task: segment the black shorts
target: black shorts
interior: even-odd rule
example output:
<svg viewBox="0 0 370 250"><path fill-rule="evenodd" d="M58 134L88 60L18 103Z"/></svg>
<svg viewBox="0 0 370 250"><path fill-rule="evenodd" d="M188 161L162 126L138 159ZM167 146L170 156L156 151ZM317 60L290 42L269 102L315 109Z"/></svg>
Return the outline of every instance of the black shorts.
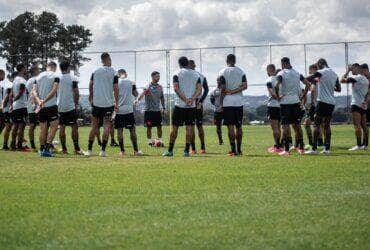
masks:
<svg viewBox="0 0 370 250"><path fill-rule="evenodd" d="M25 124L27 120L28 113L27 112L27 108L23 108L19 109L13 110L12 115L12 119L13 123L23 123Z"/></svg>
<svg viewBox="0 0 370 250"><path fill-rule="evenodd" d="M4 123L5 123L9 124L13 122L12 119L12 114L8 112L4 112L3 114L4 118Z"/></svg>
<svg viewBox="0 0 370 250"><path fill-rule="evenodd" d="M267 107L267 115L269 120L275 120L280 121L281 119L280 111L280 107Z"/></svg>
<svg viewBox="0 0 370 250"><path fill-rule="evenodd" d="M93 117L95 117L102 120L103 122L104 118L111 119L112 115L113 115L114 107L99 107L93 106L92 109L92 113Z"/></svg>
<svg viewBox="0 0 370 250"><path fill-rule="evenodd" d="M226 125L233 125L237 127L241 127L242 126L243 116L243 106L239 106L241 107L224 107L223 110L223 124Z"/></svg>
<svg viewBox="0 0 370 250"><path fill-rule="evenodd" d="M127 114L116 114L114 122L115 129L119 129L123 128L130 129L135 127L135 120L134 113L131 113Z"/></svg>
<svg viewBox="0 0 370 250"><path fill-rule="evenodd" d="M145 111L144 116L144 126L147 127L157 127L162 125L162 115L160 111Z"/></svg>
<svg viewBox="0 0 370 250"><path fill-rule="evenodd" d="M195 124L196 108L182 108L175 106L172 117L172 125L177 126L189 125L193 125Z"/></svg>
<svg viewBox="0 0 370 250"><path fill-rule="evenodd" d="M4 114L1 110L0 113L0 123L4 123Z"/></svg>
<svg viewBox="0 0 370 250"><path fill-rule="evenodd" d="M52 122L56 120L58 120L58 107L56 106L50 106L52 107L47 107L40 109L39 114L38 112L39 118L39 122L42 123L48 122L48 123Z"/></svg>
<svg viewBox="0 0 370 250"><path fill-rule="evenodd" d="M195 122L197 126L201 126L203 123L203 108L199 109L196 109L195 114Z"/></svg>
<svg viewBox="0 0 370 250"><path fill-rule="evenodd" d="M223 125L222 124L223 118L223 112L214 112L214 125L219 126Z"/></svg>
<svg viewBox="0 0 370 250"><path fill-rule="evenodd" d="M61 125L68 126L72 126L76 124L77 124L78 114L75 109L70 111L66 112L60 112L59 115L59 124Z"/></svg>
<svg viewBox="0 0 370 250"><path fill-rule="evenodd" d="M351 110L352 114L354 112L360 113L361 115L365 115L366 113L368 111L356 105L351 105Z"/></svg>
<svg viewBox="0 0 370 250"><path fill-rule="evenodd" d="M39 122L38 114L34 113L29 113L28 116L28 120L29 124L37 125Z"/></svg>
<svg viewBox="0 0 370 250"><path fill-rule="evenodd" d="M370 126L370 109L368 106L367 113L367 125Z"/></svg>
<svg viewBox="0 0 370 250"><path fill-rule="evenodd" d="M302 110L299 103L295 103L297 104L281 104L281 123L282 125L299 124L301 123L302 115Z"/></svg>
<svg viewBox="0 0 370 250"><path fill-rule="evenodd" d="M323 117L332 117L332 115L334 111L335 105L330 104L323 102L319 102L317 103L316 112L316 116Z"/></svg>

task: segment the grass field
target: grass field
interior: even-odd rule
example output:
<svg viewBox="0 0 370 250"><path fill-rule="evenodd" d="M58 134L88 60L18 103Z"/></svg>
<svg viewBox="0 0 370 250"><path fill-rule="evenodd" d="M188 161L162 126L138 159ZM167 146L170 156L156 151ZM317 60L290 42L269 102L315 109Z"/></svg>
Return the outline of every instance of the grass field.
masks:
<svg viewBox="0 0 370 250"><path fill-rule="evenodd" d="M182 132L178 139L174 158L161 158L163 150L146 147L145 131L142 127L138 128L141 149L151 156L118 158L118 148L109 148L107 158L92 157L58 156L47 160L32 153L0 152L0 249L29 248L61 248L76 249L115 248L191 248L310 249L314 248L337 249L370 249L370 152L348 153L347 149L354 144L353 128L349 126L334 126L332 156L293 156L284 158L266 153L266 148L272 144L271 134L268 126L257 127L245 127L244 157L225 157L229 147L217 145L215 128L206 127L208 154L186 158L181 157L184 143ZM81 144L85 149L88 128L82 128L81 133ZM165 128L165 138L169 134ZM126 151L131 154L131 146Z"/></svg>

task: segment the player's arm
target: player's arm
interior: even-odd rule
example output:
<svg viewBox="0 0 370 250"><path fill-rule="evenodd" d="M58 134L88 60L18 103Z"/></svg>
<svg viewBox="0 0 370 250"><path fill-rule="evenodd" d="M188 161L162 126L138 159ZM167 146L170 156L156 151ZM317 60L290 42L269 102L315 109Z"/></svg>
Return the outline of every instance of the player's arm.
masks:
<svg viewBox="0 0 370 250"><path fill-rule="evenodd" d="M202 90L202 86L200 78L199 78L196 84L196 89L193 95L192 94L192 98L191 98L193 101L196 100L197 97L201 94Z"/></svg>
<svg viewBox="0 0 370 250"><path fill-rule="evenodd" d="M314 83L312 84L311 85L311 105L316 105L317 97L317 87L315 83Z"/></svg>
<svg viewBox="0 0 370 250"><path fill-rule="evenodd" d="M223 101L226 94L226 80L224 76L222 75L216 80L220 83L219 84L221 91L220 102L220 106L223 107Z"/></svg>
<svg viewBox="0 0 370 250"><path fill-rule="evenodd" d="M2 102L2 107L8 106L6 105L10 102L11 94L11 89L9 88L6 89L6 94Z"/></svg>
<svg viewBox="0 0 370 250"><path fill-rule="evenodd" d="M94 74L92 74L90 79L89 86L89 97L88 99L91 105L93 104L93 88L94 78Z"/></svg>
<svg viewBox="0 0 370 250"><path fill-rule="evenodd" d="M21 83L23 84L20 84L19 90L17 95L14 96L14 101L16 101L23 95L26 90L26 88L25 84Z"/></svg>
<svg viewBox="0 0 370 250"><path fill-rule="evenodd" d="M203 85L202 83L203 90L204 90L202 95L199 101L200 103L204 103L203 102L206 98L209 92L209 89L207 80L204 76Z"/></svg>
<svg viewBox="0 0 370 250"><path fill-rule="evenodd" d="M132 94L134 97L138 97L138 93L135 82L132 86Z"/></svg>
<svg viewBox="0 0 370 250"><path fill-rule="evenodd" d="M74 81L72 82L73 86L72 84L73 88L73 97L76 110L77 109L79 101L79 96L78 81Z"/></svg>
<svg viewBox="0 0 370 250"><path fill-rule="evenodd" d="M165 98L164 97L163 90L160 98L160 99L163 111L164 110L166 109L165 105L166 107L165 102Z"/></svg>
<svg viewBox="0 0 370 250"><path fill-rule="evenodd" d="M118 76L114 76L113 85L113 90L115 102L115 107L116 111L118 109L119 95L118 79Z"/></svg>
<svg viewBox="0 0 370 250"><path fill-rule="evenodd" d="M345 73L342 77L340 82L344 84L353 83L357 82L356 81L354 78L350 77L348 77L348 76L351 71L351 67L350 64L347 68L346 72Z"/></svg>
<svg viewBox="0 0 370 250"><path fill-rule="evenodd" d="M137 102L141 101L143 99L146 94L147 89L144 89L142 93L137 97Z"/></svg>
<svg viewBox="0 0 370 250"><path fill-rule="evenodd" d="M341 92L341 85L338 78L337 78L334 90L337 92Z"/></svg>
<svg viewBox="0 0 370 250"><path fill-rule="evenodd" d="M173 77L173 82L174 90L177 95L182 101L187 102L187 99L183 92L181 91L179 87L179 82L178 77L179 76L175 75Z"/></svg>
<svg viewBox="0 0 370 250"><path fill-rule="evenodd" d="M228 94L232 95L243 91L247 89L248 85L246 76L244 75L243 74L241 86L233 90L226 91L226 94Z"/></svg>
<svg viewBox="0 0 370 250"><path fill-rule="evenodd" d="M363 108L366 109L367 109L368 104L369 100L370 96L369 98L370 94L370 83L369 85L368 92L366 93L364 101L362 104Z"/></svg>
<svg viewBox="0 0 370 250"><path fill-rule="evenodd" d="M310 89L311 84L309 80L308 82L308 79L304 78L303 75L300 75L300 80L305 86L305 88L302 94L302 98L306 98L307 94ZM319 73L318 71L317 73Z"/></svg>
<svg viewBox="0 0 370 250"><path fill-rule="evenodd" d="M60 80L59 78L55 78L52 90L50 91L44 100L41 100L40 106L43 106L44 104L45 103L55 96L58 90Z"/></svg>
<svg viewBox="0 0 370 250"><path fill-rule="evenodd" d="M268 92L269 92L270 96L274 99L278 100L279 98L277 94L276 94L274 90L273 92L273 87L271 82L267 82L266 84Z"/></svg>
<svg viewBox="0 0 370 250"><path fill-rule="evenodd" d="M33 87L32 94L32 95L34 98L34 102L38 105L40 105L41 100L39 96L38 89L38 87L36 83L35 83Z"/></svg>

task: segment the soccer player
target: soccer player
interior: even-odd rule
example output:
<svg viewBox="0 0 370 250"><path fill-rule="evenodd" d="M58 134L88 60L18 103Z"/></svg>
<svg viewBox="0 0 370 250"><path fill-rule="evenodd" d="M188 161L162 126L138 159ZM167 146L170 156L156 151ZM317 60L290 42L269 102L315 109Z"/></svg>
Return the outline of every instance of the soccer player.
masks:
<svg viewBox="0 0 370 250"><path fill-rule="evenodd" d="M13 99L12 110L13 126L11 148L13 150L29 151L29 149L23 146L24 134L25 124L26 126L28 96L26 86L26 82L25 78L27 73L27 69L23 64L19 64L16 68L18 73L13 82L12 91Z"/></svg>
<svg viewBox="0 0 370 250"><path fill-rule="evenodd" d="M224 123L227 127L231 150L228 154L229 156L242 155L242 139L243 133L242 129L243 111L243 95L242 91L247 90L247 79L245 74L243 70L236 66L236 58L234 54L229 54L226 59L227 67L221 70L219 74L221 85L223 97L222 102ZM236 140L237 147L236 148L235 141Z"/></svg>
<svg viewBox="0 0 370 250"><path fill-rule="evenodd" d="M354 127L357 141L357 145L349 149L349 151L355 151L363 149L367 149L368 143L368 129L366 123L366 112L367 108L369 85L369 80L364 76L366 69L362 67L357 63L353 64L354 65L349 65L346 72L343 76L341 80L342 83L352 84L351 108ZM353 76L348 78L349 72L352 72Z"/></svg>
<svg viewBox="0 0 370 250"><path fill-rule="evenodd" d="M199 72L195 70L196 66L194 60L189 60L189 68L197 72L198 73L201 80L202 88L202 92L201 97L196 99L196 117L195 115L196 123L195 121L198 132L198 134L201 144L201 149L200 153L203 154L207 153L206 152L205 147L205 135L203 125L203 103L207 96L209 91L208 85L206 77L204 77L204 75ZM193 135L191 145L192 150L191 151L192 154L196 154L195 136L195 132L193 132Z"/></svg>
<svg viewBox="0 0 370 250"><path fill-rule="evenodd" d="M35 111L37 107L36 108L35 99L33 94L33 90L35 83L36 85L36 79L39 74L40 74L40 70L38 66L32 66L30 71L31 75L31 76L30 80L29 78L26 85L28 96L28 100L27 107L29 126L28 134L30 142L30 145L32 150L36 150L36 147L34 139L34 135L35 129L38 124L38 116Z"/></svg>
<svg viewBox="0 0 370 250"><path fill-rule="evenodd" d="M125 155L124 143L123 138L123 128L127 128L130 132L130 136L135 156L141 156L144 154L138 150L137 137L135 126L135 120L133 107L134 103L134 97L138 97L138 94L135 83L127 78L127 74L124 69L120 69L118 72L119 77L118 82L119 95L118 104L118 109L116 113L115 120L115 127L117 130L118 140L120 148L120 155L123 156Z"/></svg>
<svg viewBox="0 0 370 250"><path fill-rule="evenodd" d="M106 154L106 148L110 132L111 126L111 120L113 111L118 109L118 78L115 74L114 70L111 66L111 56L107 53L102 53L101 58L103 66L102 66L95 70L91 77L89 87L89 100L92 107L92 127L89 135L88 146L88 151L84 152L86 156L90 156L92 154L92 150L94 139L97 136L99 128L99 120L103 122L104 129L102 138L102 142L100 156L105 158Z"/></svg>
<svg viewBox="0 0 370 250"><path fill-rule="evenodd" d="M298 150L297 150L300 154L304 154L304 149L303 134L301 126L301 97L305 98L304 97L306 94L309 86L309 82L292 67L289 58L283 57L281 61L282 70L277 74L277 86L279 90L280 99L281 117L281 122L283 130L283 138L284 150L278 155L285 156L290 155L289 148L289 133L290 125L292 126L295 132L295 136L298 143ZM306 86L305 92L301 95L302 91L301 90L300 81L302 81Z"/></svg>
<svg viewBox="0 0 370 250"><path fill-rule="evenodd" d="M276 68L274 64L269 64L266 69L268 77L266 83L267 88L269 95L267 106L267 110L268 118L270 122L273 134L274 142L275 142L274 146L269 148L267 152L274 153L279 153L282 151L281 146L281 127L280 120L281 122L280 109L279 95L277 89Z"/></svg>
<svg viewBox="0 0 370 250"><path fill-rule="evenodd" d="M162 139L162 120L161 105L164 112L165 110L165 102L163 90L162 86L159 84L160 76L160 72L154 71L151 75L152 80L150 84L144 88L144 91L140 95L137 100L138 101L145 97L145 103L144 124L147 129L147 137L149 146L157 146L156 142L158 142L160 147L164 146ZM157 141L152 139L152 127L157 127Z"/></svg>
<svg viewBox="0 0 370 250"><path fill-rule="evenodd" d="M318 139L321 132L322 127L325 140L324 143L324 149L322 153L327 155L330 154L331 138L331 124L332 114L334 110L335 106L335 99L334 92L340 92L341 88L337 74L329 67L327 62L324 58L320 58L317 63L318 70L309 76L308 79L312 84L311 86L315 95L315 100L312 100L316 103L316 112L314 118L315 127L314 132L312 144L312 149L307 151L306 150L306 154L317 154Z"/></svg>
<svg viewBox="0 0 370 250"><path fill-rule="evenodd" d="M367 94L367 101L368 99L367 108L367 116L366 121L367 119L367 125L370 126L370 104L369 100L370 96L370 87L369 90ZM365 63L360 66L363 68L364 72L364 74L370 83L370 75L369 68L368 64Z"/></svg>
<svg viewBox="0 0 370 250"><path fill-rule="evenodd" d="M12 84L17 74L17 72L15 72L8 76L10 84L6 87L5 85L4 96L2 103L2 107L4 115L4 120L5 126L3 144L2 150L7 150L11 149L8 146L8 142L13 125L11 112L12 98Z"/></svg>
<svg viewBox="0 0 370 250"><path fill-rule="evenodd" d="M3 110L2 105L2 103L4 95L4 89L2 85L0 85L0 134L1 134L5 126ZM0 70L0 84L5 78L5 71L1 69Z"/></svg>
<svg viewBox="0 0 370 250"><path fill-rule="evenodd" d="M223 113L222 109L221 100L221 94L222 94L220 78L218 76L217 81L217 88L212 91L210 96L210 100L211 102L214 106L214 125L216 126L216 130L219 142L219 145L223 145L222 130Z"/></svg>
<svg viewBox="0 0 370 250"><path fill-rule="evenodd" d="M173 77L173 82L174 90L177 96L175 106L172 117L172 128L170 136L169 146L168 151L163 154L163 156L169 157L173 156L173 150L174 146L178 133L178 128L184 124L185 124L186 128L186 141L185 148L183 156L186 157L190 156L189 152L191 141L193 137L194 127L195 122L196 102L195 104L196 99L200 94L202 89L201 80L198 73L193 70L189 69L189 60L185 57L180 57L178 62L180 69Z"/></svg>
<svg viewBox="0 0 370 250"><path fill-rule="evenodd" d="M36 102L40 108L35 112L38 113L40 126L40 133L39 137L40 145L40 157L53 157L51 150L53 146L52 143L56 133L58 129L58 119L57 94L59 84L60 80L59 76L55 73L57 68L57 64L52 61L47 64L47 71L41 73L36 79L36 83L34 86L33 94Z"/></svg>
<svg viewBox="0 0 370 250"><path fill-rule="evenodd" d="M77 110L79 101L79 95L78 82L77 78L70 74L70 64L66 61L62 61L59 66L62 73L60 79L59 88L57 94L57 101L59 116L59 124L60 128L59 133L60 140L62 147L62 154L69 154L66 145L66 131L65 133L66 126L71 126L72 132L72 138L74 147L74 151L76 155L82 155L82 153L79 144L78 123L77 125L78 114Z"/></svg>

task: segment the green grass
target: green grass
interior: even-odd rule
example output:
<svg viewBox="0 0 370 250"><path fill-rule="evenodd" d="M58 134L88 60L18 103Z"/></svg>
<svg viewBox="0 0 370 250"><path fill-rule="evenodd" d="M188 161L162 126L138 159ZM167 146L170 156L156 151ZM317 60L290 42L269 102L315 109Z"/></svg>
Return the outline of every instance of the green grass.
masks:
<svg viewBox="0 0 370 250"><path fill-rule="evenodd" d="M353 128L349 126L334 126L332 156L315 157L294 155L285 159L265 152L272 143L271 132L267 126L245 128L244 157L227 158L228 146L218 146L214 127L206 127L208 155L185 158L181 156L184 143L182 128L176 146L175 157L165 159L160 156L163 150L146 147L145 131L142 127L138 128L141 149L149 155L140 158L129 156L122 159L117 156L118 149L109 148L107 158L91 157L60 156L44 160L33 153L0 152L0 249L31 248L65 248L69 249L122 248L181 248L192 249L196 248L307 249L317 248L334 249L370 249L370 152L348 153L347 149L354 144ZM85 149L88 128L82 128L81 133L81 144ZM127 147L127 152L131 154L132 149ZM169 128L165 128L165 138Z"/></svg>

